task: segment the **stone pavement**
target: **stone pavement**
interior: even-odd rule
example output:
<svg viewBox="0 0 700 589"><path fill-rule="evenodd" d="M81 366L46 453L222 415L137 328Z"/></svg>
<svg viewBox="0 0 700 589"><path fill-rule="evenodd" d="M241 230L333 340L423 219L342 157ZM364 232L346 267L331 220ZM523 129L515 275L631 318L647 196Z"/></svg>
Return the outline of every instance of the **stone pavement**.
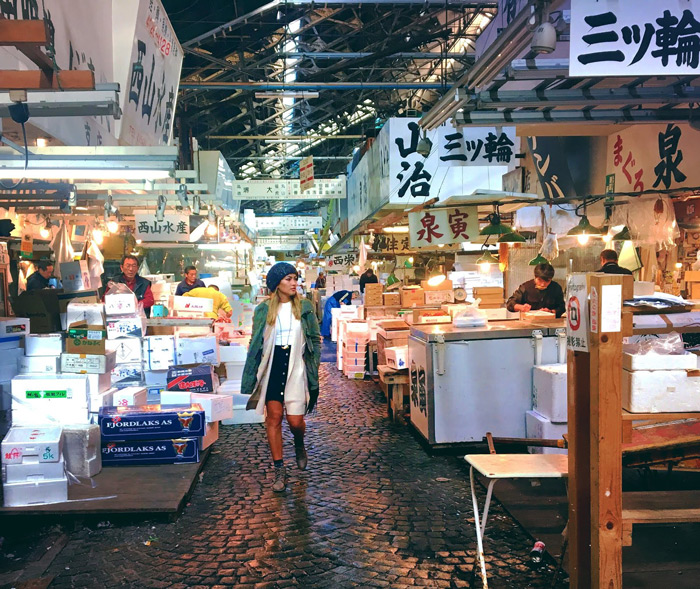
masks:
<svg viewBox="0 0 700 589"><path fill-rule="evenodd" d="M42 575L53 579L49 587L155 587L159 588L224 587L258 588L291 587L468 587L474 560L475 543L467 467L459 457L430 457L405 426L390 424L384 417L385 399L372 382L346 380L332 364L321 365L321 397L318 414L308 420L307 446L309 455L309 469L301 473L295 466L291 437L285 425L285 458L290 477L287 493L278 496L271 491L272 471L263 425L225 426L188 506L177 522L105 522L72 526L65 523L23 533L17 530L8 534L0 551L0 566L29 567L51 537L65 544ZM532 571L527 565L532 539L494 502L487 532L486 549L491 587L550 587L554 570Z"/></svg>

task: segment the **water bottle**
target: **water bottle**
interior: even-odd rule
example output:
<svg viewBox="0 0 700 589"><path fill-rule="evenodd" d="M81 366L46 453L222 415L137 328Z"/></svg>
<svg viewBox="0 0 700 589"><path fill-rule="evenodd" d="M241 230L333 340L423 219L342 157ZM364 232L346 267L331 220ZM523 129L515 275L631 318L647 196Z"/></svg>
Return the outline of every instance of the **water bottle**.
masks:
<svg viewBox="0 0 700 589"><path fill-rule="evenodd" d="M532 565L540 565L543 561L545 550L545 542L537 540L534 545L530 552L530 561Z"/></svg>

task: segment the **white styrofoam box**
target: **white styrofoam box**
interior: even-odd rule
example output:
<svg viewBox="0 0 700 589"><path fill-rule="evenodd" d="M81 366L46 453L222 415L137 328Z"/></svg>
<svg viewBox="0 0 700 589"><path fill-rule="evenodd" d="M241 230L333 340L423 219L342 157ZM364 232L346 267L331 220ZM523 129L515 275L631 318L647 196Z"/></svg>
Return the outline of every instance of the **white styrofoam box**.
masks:
<svg viewBox="0 0 700 589"><path fill-rule="evenodd" d="M650 282L640 281L634 280L634 290L633 294L635 297L642 296L653 296L655 291L655 282Z"/></svg>
<svg viewBox="0 0 700 589"><path fill-rule="evenodd" d="M159 386L165 388L167 385L167 378L168 370L147 370L143 373L145 378L144 380L145 384L151 386Z"/></svg>
<svg viewBox="0 0 700 589"><path fill-rule="evenodd" d="M394 347L388 347L384 349L387 365L392 368L399 369L407 368L408 346L398 346Z"/></svg>
<svg viewBox="0 0 700 589"><path fill-rule="evenodd" d="M3 350L0 356L0 371L5 379L9 379L16 374L7 375L13 370L18 369L18 365L19 359L25 356L23 347L16 347L15 348Z"/></svg>
<svg viewBox="0 0 700 589"><path fill-rule="evenodd" d="M170 302L170 307L174 312L196 313L200 313L200 314L213 312L213 300L206 298L189 297L183 296L172 296Z"/></svg>
<svg viewBox="0 0 700 589"><path fill-rule="evenodd" d="M219 437L219 424L218 420L213 422L207 422L205 425L205 432L204 436L199 439L200 448L198 449L203 450L209 447L217 441Z"/></svg>
<svg viewBox="0 0 700 589"><path fill-rule="evenodd" d="M132 364L122 364L115 366L111 373L111 379L112 385L119 386L130 386L133 384L142 382L143 378L142 363L134 363Z"/></svg>
<svg viewBox="0 0 700 589"><path fill-rule="evenodd" d="M191 398L191 403L199 403L205 411L205 418L207 422L217 422L225 419L229 419L233 417L233 397L228 395L216 394L192 393Z"/></svg>
<svg viewBox="0 0 700 589"><path fill-rule="evenodd" d="M107 339L132 338L142 338L146 333L146 325L147 321L145 317L137 316L132 316L128 317L111 317L106 321Z"/></svg>
<svg viewBox="0 0 700 589"><path fill-rule="evenodd" d="M55 356L60 355L63 351L63 335L60 333L52 333L48 334L30 334L25 337L25 356Z"/></svg>
<svg viewBox="0 0 700 589"><path fill-rule="evenodd" d="M21 317L19 318L0 318L0 339L13 336L24 336L30 333L30 319Z"/></svg>
<svg viewBox="0 0 700 589"><path fill-rule="evenodd" d="M148 336L143 338L143 344L142 348L143 354L143 362L144 370L149 371L157 371L164 370L166 371L176 363L175 356L175 336Z"/></svg>
<svg viewBox="0 0 700 589"><path fill-rule="evenodd" d="M635 371L623 370L622 381L622 407L628 411L634 413L692 412L700 410L700 386L695 386L700 381L697 377L689 378L685 370Z"/></svg>
<svg viewBox="0 0 700 589"><path fill-rule="evenodd" d="M246 410L246 405L250 397L239 393L235 393L231 395L233 403L233 417L231 418L222 420L222 424L227 425L245 424L260 423L264 423L265 419L264 415L260 415L254 410Z"/></svg>
<svg viewBox="0 0 700 589"><path fill-rule="evenodd" d="M63 457L57 462L24 462L20 464L11 464L3 465L3 484L10 483L33 481L39 481L60 479L65 477L65 463Z"/></svg>
<svg viewBox="0 0 700 589"><path fill-rule="evenodd" d="M75 261L60 263L61 282L65 292L76 292L92 289L90 274L87 260Z"/></svg>
<svg viewBox="0 0 700 589"><path fill-rule="evenodd" d="M533 370L533 409L554 423L567 423L567 364L561 364L547 365L535 366Z"/></svg>
<svg viewBox="0 0 700 589"><path fill-rule="evenodd" d="M146 386L147 390L147 404L161 404L161 393L166 390L164 386Z"/></svg>
<svg viewBox="0 0 700 589"><path fill-rule="evenodd" d="M0 445L2 464L20 464L25 461L38 462L57 462L62 456L63 443L62 428L55 426L31 427L21 427L13 425Z"/></svg>
<svg viewBox="0 0 700 589"><path fill-rule="evenodd" d="M99 473L102 467L100 429L98 425L69 425L64 428L64 455L67 471L77 477L92 477Z"/></svg>
<svg viewBox="0 0 700 589"><path fill-rule="evenodd" d="M226 362L225 365L227 378L237 380L241 380L243 375L243 371L245 366L245 362Z"/></svg>
<svg viewBox="0 0 700 589"><path fill-rule="evenodd" d="M108 352L104 355L90 354L77 354L65 353L61 354L61 369L62 373L95 374L101 374L110 373L116 365L116 351Z"/></svg>
<svg viewBox="0 0 700 589"><path fill-rule="evenodd" d="M93 396L111 389L112 386L111 381L111 373L106 373L104 374L85 374L88 380L89 390L89 394Z"/></svg>
<svg viewBox="0 0 700 589"><path fill-rule="evenodd" d="M241 386L241 381L239 380L226 379L223 383L221 383L217 390L217 394L231 395L240 394Z"/></svg>
<svg viewBox="0 0 700 589"><path fill-rule="evenodd" d="M544 439L557 440L562 439L563 435L567 433L567 424L557 424L553 423L544 416L535 411L528 411L526 414L526 437L534 439ZM558 448L538 447L534 446L529 448L530 452L534 454L567 454L567 450Z"/></svg>
<svg viewBox="0 0 700 589"><path fill-rule="evenodd" d="M107 316L122 315L132 315L136 313L138 308L136 296L131 293L126 293L122 294L105 294L105 313Z"/></svg>
<svg viewBox="0 0 700 589"><path fill-rule="evenodd" d="M231 345L227 346L219 345L219 352L220 362L224 363L235 362L245 362L247 357L247 351L246 347L239 345Z"/></svg>
<svg viewBox="0 0 700 589"><path fill-rule="evenodd" d="M85 423L87 419L88 405L88 381L85 375L72 374L44 375L28 375L19 375L12 379L12 419L14 424L26 426L45 424Z"/></svg>
<svg viewBox="0 0 700 589"><path fill-rule="evenodd" d="M635 354L623 353L622 360L623 369L630 371L645 370L694 370L697 366L697 358L693 353L675 354L671 355L648 353L650 354Z"/></svg>
<svg viewBox="0 0 700 589"><path fill-rule="evenodd" d="M113 395L113 402L114 406L138 406L146 404L147 396L147 389L143 387L131 386L115 391Z"/></svg>
<svg viewBox="0 0 700 589"><path fill-rule="evenodd" d="M116 364L131 363L142 362L142 343L140 338L130 337L129 338L109 339L105 341L106 350L115 352L116 356Z"/></svg>
<svg viewBox="0 0 700 589"><path fill-rule="evenodd" d="M107 390L90 396L89 403L89 413L98 413L100 408L114 406L113 400L114 396L120 389L112 388Z"/></svg>
<svg viewBox="0 0 700 589"><path fill-rule="evenodd" d="M18 374L56 374L60 372L60 356L21 356L17 361Z"/></svg>
<svg viewBox="0 0 700 589"><path fill-rule="evenodd" d="M218 341L213 334L209 336L199 337L176 337L176 356L177 364L198 364L207 363L217 365L219 364Z"/></svg>
<svg viewBox="0 0 700 589"><path fill-rule="evenodd" d="M8 483L3 486L4 502L4 507L13 507L31 505L63 502L67 501L68 495L68 483L66 478L51 480Z"/></svg>
<svg viewBox="0 0 700 589"><path fill-rule="evenodd" d="M6 381L0 381L0 411L10 411L12 403L11 388L11 380Z"/></svg>
<svg viewBox="0 0 700 589"><path fill-rule="evenodd" d="M163 405L177 405L192 404L191 395L193 394L187 391L162 390L160 394L160 403Z"/></svg>
<svg viewBox="0 0 700 589"><path fill-rule="evenodd" d="M105 325L104 306L102 303L87 303L71 302L67 304L66 321L67 328L75 323L85 322L89 325Z"/></svg>

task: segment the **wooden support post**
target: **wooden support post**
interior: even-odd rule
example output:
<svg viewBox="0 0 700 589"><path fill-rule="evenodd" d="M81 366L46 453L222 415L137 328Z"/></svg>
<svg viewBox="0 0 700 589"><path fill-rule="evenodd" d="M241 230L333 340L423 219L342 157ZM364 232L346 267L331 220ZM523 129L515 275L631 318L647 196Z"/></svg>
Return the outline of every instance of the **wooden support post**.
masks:
<svg viewBox="0 0 700 589"><path fill-rule="evenodd" d="M0 74L0 90L4 91L15 90L95 90L94 72L87 70L63 70L58 72L37 70L2 70Z"/></svg>
<svg viewBox="0 0 700 589"><path fill-rule="evenodd" d="M622 323L622 301L632 297L632 278L618 275L590 274L587 279L590 298L590 315L589 352L569 352L568 399L569 421L569 505L570 575L572 589L616 589L622 587L622 546L623 534L622 511L622 424L621 413L622 341L628 327Z"/></svg>

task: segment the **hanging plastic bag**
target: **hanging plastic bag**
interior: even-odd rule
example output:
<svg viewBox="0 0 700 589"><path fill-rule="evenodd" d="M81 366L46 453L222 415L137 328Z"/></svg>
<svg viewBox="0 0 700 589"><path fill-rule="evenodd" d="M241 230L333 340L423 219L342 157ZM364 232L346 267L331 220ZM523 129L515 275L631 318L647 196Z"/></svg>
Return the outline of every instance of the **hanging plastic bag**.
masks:
<svg viewBox="0 0 700 589"><path fill-rule="evenodd" d="M686 353L681 335L675 332L667 334L643 336L628 339L633 340L623 345L623 351L630 354L639 355L653 354L666 355L681 355Z"/></svg>
<svg viewBox="0 0 700 589"><path fill-rule="evenodd" d="M476 299L474 303L466 306L466 307L455 315L453 322L453 326L460 328L485 326L487 324L488 320L486 313L478 308L478 304L480 303L480 299Z"/></svg>

